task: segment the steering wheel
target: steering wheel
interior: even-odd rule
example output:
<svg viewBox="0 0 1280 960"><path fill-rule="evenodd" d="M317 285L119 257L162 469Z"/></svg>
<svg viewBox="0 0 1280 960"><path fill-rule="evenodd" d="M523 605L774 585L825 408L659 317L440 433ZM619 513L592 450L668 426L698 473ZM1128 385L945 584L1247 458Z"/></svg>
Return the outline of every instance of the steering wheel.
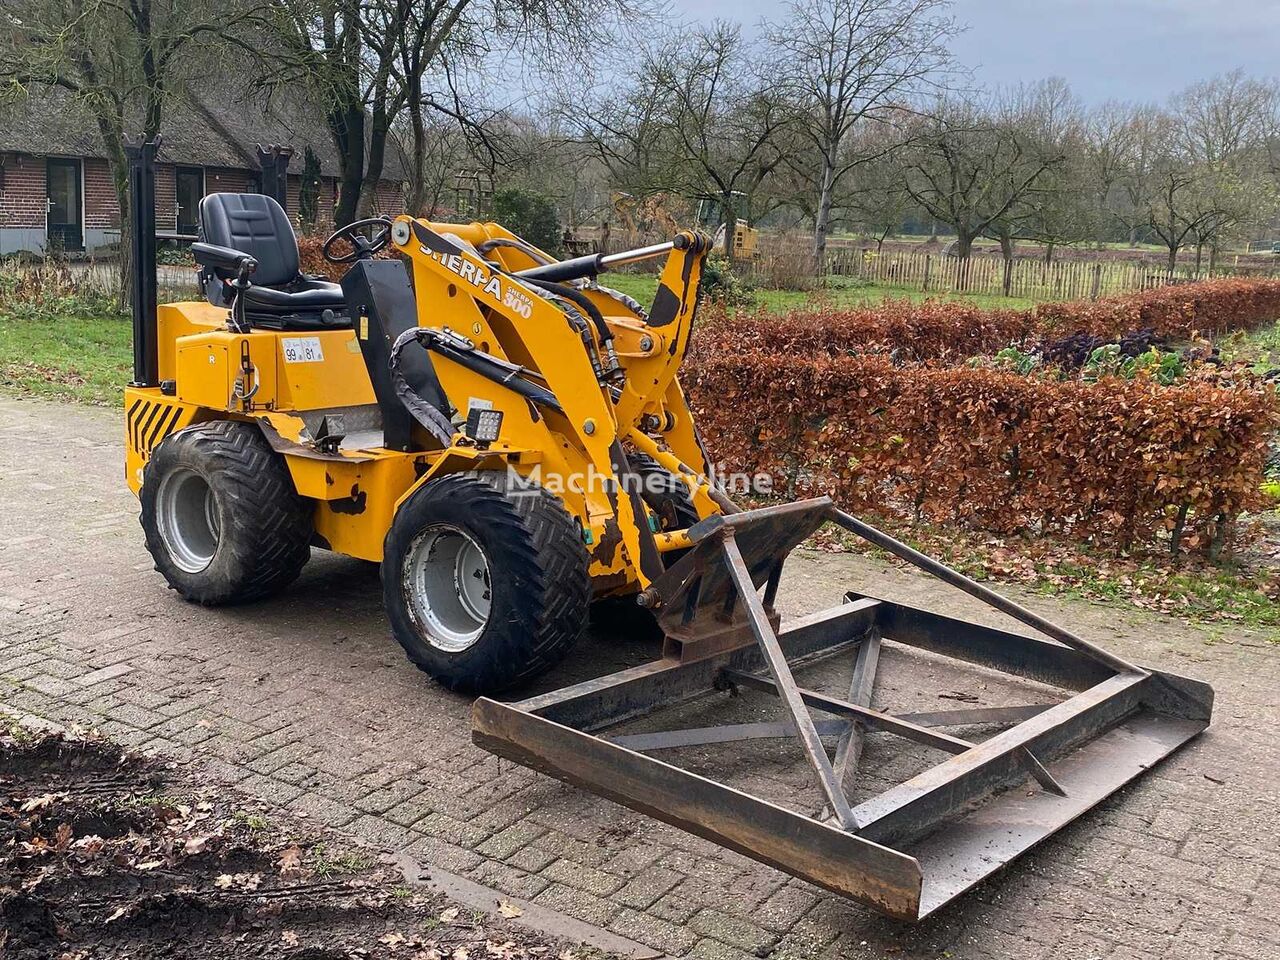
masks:
<svg viewBox="0 0 1280 960"><path fill-rule="evenodd" d="M376 217L355 221L338 229L327 238L322 248L322 254L327 261L336 264L346 264L373 257L376 253L388 246L391 241L392 220L386 217ZM349 253L340 256L333 253L333 247L339 240L346 240L352 249ZM371 226L382 228L373 230L371 237L367 238L359 230Z"/></svg>

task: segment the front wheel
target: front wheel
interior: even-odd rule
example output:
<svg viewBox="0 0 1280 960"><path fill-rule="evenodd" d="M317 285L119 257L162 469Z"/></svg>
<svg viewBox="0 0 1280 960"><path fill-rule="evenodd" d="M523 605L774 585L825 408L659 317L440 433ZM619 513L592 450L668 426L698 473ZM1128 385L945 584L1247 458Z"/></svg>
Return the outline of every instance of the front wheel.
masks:
<svg viewBox="0 0 1280 960"><path fill-rule="evenodd" d="M580 527L555 496L540 487L516 485L497 472L473 472L448 476L429 482L401 506L386 537L382 570L384 601L393 634L412 662L448 688L471 693L496 692L526 682L558 663L578 640L585 626L591 587Z"/></svg>
<svg viewBox="0 0 1280 960"><path fill-rule="evenodd" d="M297 495L286 463L268 444L255 424L235 421L201 423L173 434L159 445L144 468L140 500L140 519L155 567L185 600L211 606L248 602L276 593L295 579L308 559L312 527L310 502Z"/></svg>

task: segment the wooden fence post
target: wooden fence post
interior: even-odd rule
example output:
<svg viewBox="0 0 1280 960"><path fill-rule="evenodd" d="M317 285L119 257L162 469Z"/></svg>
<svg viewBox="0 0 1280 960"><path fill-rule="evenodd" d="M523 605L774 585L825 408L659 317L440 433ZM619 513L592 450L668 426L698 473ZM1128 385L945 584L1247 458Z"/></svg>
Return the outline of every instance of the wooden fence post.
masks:
<svg viewBox="0 0 1280 960"><path fill-rule="evenodd" d="M922 292L928 292L930 280L931 258L930 254L925 255L924 265L922 287Z"/></svg>
<svg viewBox="0 0 1280 960"><path fill-rule="evenodd" d="M1097 300L1100 294L1101 284L1102 265L1099 263L1094 265L1093 272L1093 278L1090 299Z"/></svg>

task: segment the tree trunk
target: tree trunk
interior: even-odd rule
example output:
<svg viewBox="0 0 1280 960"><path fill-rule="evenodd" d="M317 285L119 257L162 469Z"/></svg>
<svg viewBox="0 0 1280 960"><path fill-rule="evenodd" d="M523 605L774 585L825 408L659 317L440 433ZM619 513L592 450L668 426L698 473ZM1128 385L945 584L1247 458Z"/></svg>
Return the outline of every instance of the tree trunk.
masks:
<svg viewBox="0 0 1280 960"><path fill-rule="evenodd" d="M117 297L117 307L123 312L131 306L132 242L131 200L129 188L129 170L124 148L123 119L100 113L96 120L118 203L120 219L119 261L119 291Z"/></svg>
<svg viewBox="0 0 1280 960"><path fill-rule="evenodd" d="M384 167L387 141L391 119L388 115L385 106L380 104L374 108L370 130L368 155L357 213L360 218L368 218L376 215L377 190L381 181Z"/></svg>
<svg viewBox="0 0 1280 960"><path fill-rule="evenodd" d="M1055 244L1052 240L1045 244L1045 252L1044 261L1046 265L1050 265L1052 262L1055 249Z"/></svg>
<svg viewBox="0 0 1280 960"><path fill-rule="evenodd" d="M721 194L720 199L722 217L725 229L724 244L724 251L729 264L733 265L735 257L734 243L737 223L737 215L731 192L727 191Z"/></svg>
<svg viewBox="0 0 1280 960"><path fill-rule="evenodd" d="M335 105L328 114L328 121L338 150L339 168L339 196L334 215L334 228L345 226L356 218L364 176L364 113L361 103Z"/></svg>
<svg viewBox="0 0 1280 960"><path fill-rule="evenodd" d="M1167 275L1169 279L1173 278L1176 268L1177 257L1179 246L1172 243L1168 245L1169 250L1167 264Z"/></svg>
<svg viewBox="0 0 1280 960"><path fill-rule="evenodd" d="M1197 241L1195 249L1195 274L1198 278L1201 269L1203 254L1203 241Z"/></svg>
<svg viewBox="0 0 1280 960"><path fill-rule="evenodd" d="M1001 234L999 240L1002 258L1006 264L1012 262L1014 255L1014 246L1012 237L1006 234Z"/></svg>
<svg viewBox="0 0 1280 960"><path fill-rule="evenodd" d="M1208 266L1210 277L1214 274L1217 268L1218 260L1220 251L1217 241L1210 244L1209 268Z"/></svg>
<svg viewBox="0 0 1280 960"><path fill-rule="evenodd" d="M412 180L408 205L409 213L415 217L426 217L431 212L425 208L427 199L426 174L426 129L421 100L419 96L411 96L408 104L412 131Z"/></svg>
<svg viewBox="0 0 1280 960"><path fill-rule="evenodd" d="M828 152L824 154L819 200L815 218L814 241L813 247L815 276L821 278L825 273L825 255L833 205L835 172L835 162Z"/></svg>
<svg viewBox="0 0 1280 960"><path fill-rule="evenodd" d="M956 253L957 259L955 275L955 288L957 292L962 292L967 289L968 283L969 267L974 237L966 232L957 230Z"/></svg>

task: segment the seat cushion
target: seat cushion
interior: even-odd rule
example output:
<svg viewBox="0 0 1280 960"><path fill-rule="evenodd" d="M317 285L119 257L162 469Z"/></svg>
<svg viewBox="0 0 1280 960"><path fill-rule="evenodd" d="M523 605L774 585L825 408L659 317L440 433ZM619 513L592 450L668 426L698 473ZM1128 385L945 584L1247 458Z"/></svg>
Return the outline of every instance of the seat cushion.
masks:
<svg viewBox="0 0 1280 960"><path fill-rule="evenodd" d="M345 304L341 288L336 284L309 280L302 289L284 290L254 285L244 293L246 309L279 313L332 310L345 313Z"/></svg>
<svg viewBox="0 0 1280 960"><path fill-rule="evenodd" d="M251 280L255 286L280 286L292 283L299 277L299 252L293 228L285 212L274 199L261 194L213 193L203 198L200 205L200 236L203 241L241 251L254 257L259 264ZM216 271L222 279L231 279L234 274L226 271Z"/></svg>

